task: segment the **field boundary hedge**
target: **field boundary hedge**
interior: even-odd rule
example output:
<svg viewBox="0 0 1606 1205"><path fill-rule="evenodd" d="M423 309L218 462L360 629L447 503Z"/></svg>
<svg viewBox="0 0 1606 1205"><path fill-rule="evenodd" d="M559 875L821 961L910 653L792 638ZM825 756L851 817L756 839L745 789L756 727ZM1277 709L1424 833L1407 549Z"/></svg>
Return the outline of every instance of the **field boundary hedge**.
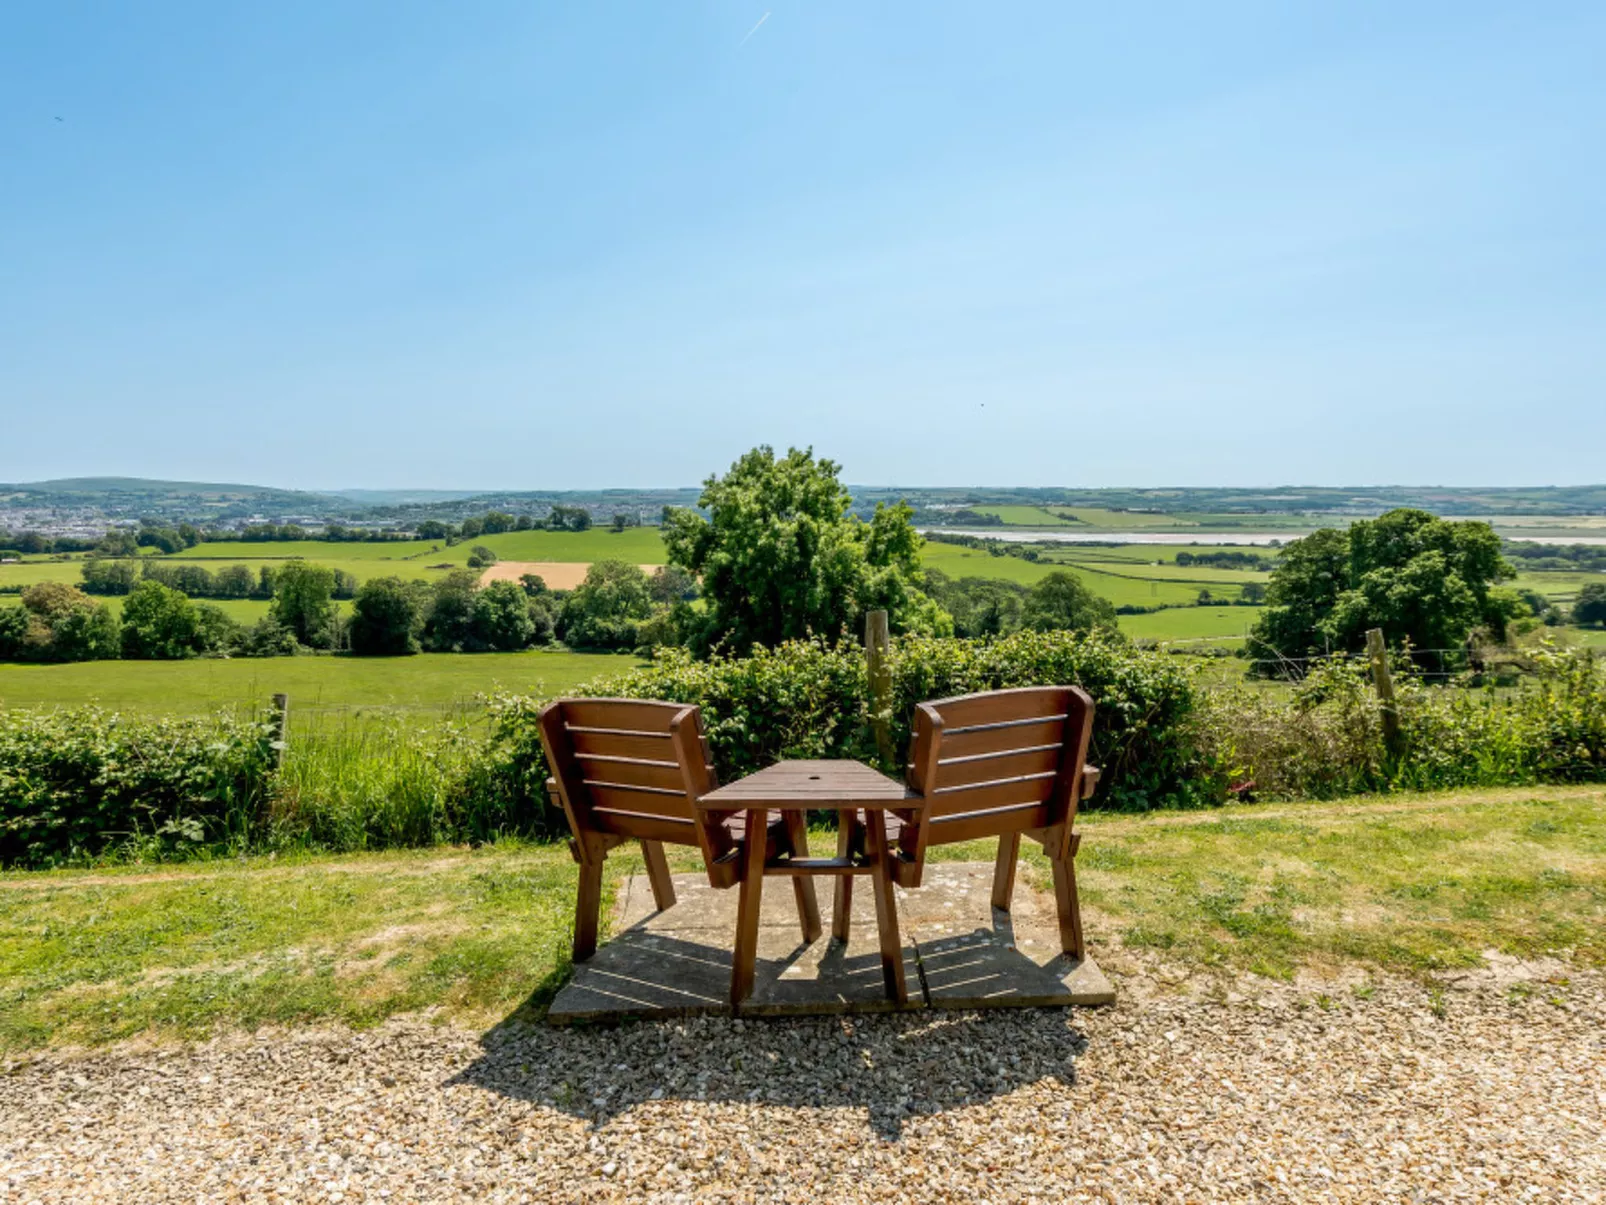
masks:
<svg viewBox="0 0 1606 1205"><path fill-rule="evenodd" d="M1041 684L1079 684L1091 692L1097 707L1091 757L1106 770L1090 809L1203 808L1232 800L1315 798L1391 790L1606 781L1606 662L1581 652L1541 651L1525 684L1514 690L1451 690L1404 678L1398 696L1405 751L1393 759L1385 753L1380 710L1360 663L1340 657L1321 664L1287 694L1242 688L1203 689L1195 670L1113 634L1023 633L992 641L905 637L893 644L891 724L901 751L916 702L982 690ZM130 717L96 708L0 711L0 866L44 866L108 856L166 857L281 848L350 850L561 835L565 824L545 798L546 767L535 722L543 699L505 694L488 700L490 733L457 723L424 733L398 725L379 731L335 730L297 741L280 771L265 718L228 714L196 719ZM667 699L702 706L717 767L727 781L785 757L849 757L875 762L868 677L860 648L801 640L743 657L697 662L680 650L663 651L652 665L584 683L574 694Z"/></svg>

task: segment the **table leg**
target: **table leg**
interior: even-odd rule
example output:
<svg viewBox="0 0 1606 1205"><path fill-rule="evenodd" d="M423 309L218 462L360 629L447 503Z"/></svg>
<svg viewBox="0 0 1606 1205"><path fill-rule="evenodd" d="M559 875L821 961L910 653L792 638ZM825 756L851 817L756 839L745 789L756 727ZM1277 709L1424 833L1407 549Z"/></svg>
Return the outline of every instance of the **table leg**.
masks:
<svg viewBox="0 0 1606 1205"><path fill-rule="evenodd" d="M768 813L767 809L747 811L743 855L743 867L738 889L738 916L732 967L731 998L733 1009L737 1009L753 991L766 846Z"/></svg>
<svg viewBox="0 0 1606 1205"><path fill-rule="evenodd" d="M866 809L866 852L871 863L883 974L888 996L900 1007L907 1005L908 999L892 879L883 818L879 813Z"/></svg>
<svg viewBox="0 0 1606 1205"><path fill-rule="evenodd" d="M821 921L815 886L812 877L801 875L792 876L794 893L800 919L804 943L811 943L818 939L822 932ZM809 854L805 813L799 810L789 809L782 812L792 856L807 858Z"/></svg>
<svg viewBox="0 0 1606 1205"><path fill-rule="evenodd" d="M833 938L846 942L850 939L853 875L838 875L834 877L833 894ZM844 811L839 814L837 848L837 858L847 859L850 855L853 829L855 821L853 811Z"/></svg>

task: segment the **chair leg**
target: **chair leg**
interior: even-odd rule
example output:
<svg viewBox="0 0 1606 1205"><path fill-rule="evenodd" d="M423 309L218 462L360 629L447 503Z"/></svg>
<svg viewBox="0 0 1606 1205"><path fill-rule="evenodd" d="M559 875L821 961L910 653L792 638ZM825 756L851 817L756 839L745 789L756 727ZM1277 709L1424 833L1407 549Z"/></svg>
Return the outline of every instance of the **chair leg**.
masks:
<svg viewBox="0 0 1606 1205"><path fill-rule="evenodd" d="M602 856L594 856L580 862L572 955L573 961L582 962L596 952L602 888L603 860Z"/></svg>
<svg viewBox="0 0 1606 1205"><path fill-rule="evenodd" d="M853 875L838 875L834 877L833 894L833 918L832 937L845 942L849 941L852 904ZM844 859L850 856L855 819L852 812L845 811L840 813L837 841L837 857Z"/></svg>
<svg viewBox="0 0 1606 1205"><path fill-rule="evenodd" d="M992 907L1008 912L1011 906L1017 868L1020 837L1018 831L1000 835L995 865L992 899Z"/></svg>
<svg viewBox="0 0 1606 1205"><path fill-rule="evenodd" d="M804 943L811 943L820 937L822 929L819 907L813 878L801 875L793 875L792 880ZM782 813L790 854L795 857L808 857L806 818L803 812L796 810L786 810Z"/></svg>
<svg viewBox="0 0 1606 1205"><path fill-rule="evenodd" d="M666 857L660 841L642 839L640 844L657 911L661 912L673 907L677 901Z"/></svg>
<svg viewBox="0 0 1606 1205"><path fill-rule="evenodd" d="M1050 857L1062 947L1064 953L1078 961L1085 959L1086 951L1081 921L1073 858Z"/></svg>

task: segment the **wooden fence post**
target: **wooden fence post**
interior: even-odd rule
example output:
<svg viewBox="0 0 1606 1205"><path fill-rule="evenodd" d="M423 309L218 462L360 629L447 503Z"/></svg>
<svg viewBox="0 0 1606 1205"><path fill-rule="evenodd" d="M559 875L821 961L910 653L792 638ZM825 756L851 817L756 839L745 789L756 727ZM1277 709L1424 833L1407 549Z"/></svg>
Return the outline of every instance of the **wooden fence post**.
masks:
<svg viewBox="0 0 1606 1205"><path fill-rule="evenodd" d="M282 767L288 747L288 695L284 693L277 693L272 696L273 721L275 730L274 743L274 756L275 768Z"/></svg>
<svg viewBox="0 0 1606 1205"><path fill-rule="evenodd" d="M878 609L868 612L866 622L865 643L870 692L871 722L878 755L884 766L890 767L895 764L890 727L891 692L890 641L888 611Z"/></svg>
<svg viewBox="0 0 1606 1205"><path fill-rule="evenodd" d="M1398 759L1403 752L1403 743L1393 684L1389 668L1383 630L1374 627L1366 632L1367 646L1374 685L1382 707L1382 722L1386 749L1391 759Z"/></svg>

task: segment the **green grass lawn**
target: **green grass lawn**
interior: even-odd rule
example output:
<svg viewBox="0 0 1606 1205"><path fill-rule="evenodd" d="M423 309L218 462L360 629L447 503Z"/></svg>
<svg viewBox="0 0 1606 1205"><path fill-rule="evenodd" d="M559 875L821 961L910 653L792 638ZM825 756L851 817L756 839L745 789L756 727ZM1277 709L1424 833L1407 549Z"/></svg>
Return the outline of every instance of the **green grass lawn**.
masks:
<svg viewBox="0 0 1606 1205"><path fill-rule="evenodd" d="M1176 640L1196 640L1214 638L1225 644L1240 642L1264 608L1240 606L1174 608L1145 614L1118 616L1118 623L1122 632L1135 639Z"/></svg>
<svg viewBox="0 0 1606 1205"><path fill-rule="evenodd" d="M485 1026L528 1004L538 1012L565 978L576 871L564 847L557 844L123 867L92 871L0 874L0 1046L13 1050L133 1037L192 1038L265 1024L372 1023L396 1013L426 1011L443 1020ZM1169 961L1286 977L1298 970L1343 967L1413 974L1478 965L1486 949L1597 965L1606 960L1606 789L1539 787L1140 816L1085 816L1079 873L1094 956L1118 948L1161 951ZM641 863L631 847L609 858L608 893ZM991 841L937 850L944 859L991 860ZM1048 873L1040 856L1028 856L1024 878L1040 887ZM676 850L676 869L696 870L695 853Z"/></svg>
<svg viewBox="0 0 1606 1205"><path fill-rule="evenodd" d="M498 689L537 694L558 694L589 678L625 669L639 662L628 656L533 651L521 653L431 654L394 658L312 656L262 659L196 659L176 662L107 661L52 665L0 664L0 706L74 705L96 701L108 707L151 712L197 713L231 705L260 705L274 693L289 693L293 709L323 706L444 708L472 701L476 695Z"/></svg>

